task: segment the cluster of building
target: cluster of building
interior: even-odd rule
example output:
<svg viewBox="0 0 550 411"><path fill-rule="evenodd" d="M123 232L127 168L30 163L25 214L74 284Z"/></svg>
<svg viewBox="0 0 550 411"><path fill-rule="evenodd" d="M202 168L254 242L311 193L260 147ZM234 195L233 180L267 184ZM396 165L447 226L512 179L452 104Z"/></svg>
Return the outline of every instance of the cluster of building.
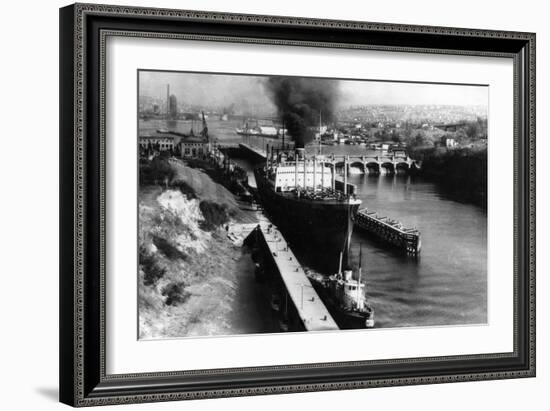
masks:
<svg viewBox="0 0 550 411"><path fill-rule="evenodd" d="M407 122L419 125L446 124L464 121L474 121L479 117L487 117L487 107L478 105L468 106L459 106L439 105L364 105L354 106L343 109L338 113L338 117L343 121L353 121L357 122L368 123L373 127L396 127L398 128Z"/></svg>
<svg viewBox="0 0 550 411"><path fill-rule="evenodd" d="M207 132L202 132L198 135L187 135L177 132L160 129L153 132L140 135L139 139L140 157L151 157L161 153L166 152L179 157L186 158L202 158L209 155L212 151L212 144L208 136Z"/></svg>

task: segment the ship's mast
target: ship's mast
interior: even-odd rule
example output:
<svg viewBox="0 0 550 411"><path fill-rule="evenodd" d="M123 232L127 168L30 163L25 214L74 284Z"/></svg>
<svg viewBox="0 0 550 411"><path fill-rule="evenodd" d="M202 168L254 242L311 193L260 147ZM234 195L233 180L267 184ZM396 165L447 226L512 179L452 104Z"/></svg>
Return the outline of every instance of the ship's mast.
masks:
<svg viewBox="0 0 550 411"><path fill-rule="evenodd" d="M303 172L304 184L304 190L307 190L307 165L306 158L305 147L304 149L304 156L303 154L304 160L304 168Z"/></svg>
<svg viewBox="0 0 550 411"><path fill-rule="evenodd" d="M294 151L295 173L294 171L295 181L295 189L298 190L298 154L296 148L295 147Z"/></svg>
<svg viewBox="0 0 550 411"><path fill-rule="evenodd" d="M169 118L169 110L170 102L169 104L170 97L169 99L170 93L170 86L171 85L167 84L166 105L166 118Z"/></svg>
<svg viewBox="0 0 550 411"><path fill-rule="evenodd" d="M335 190L336 186L335 184L336 172L336 166L334 160L333 163L331 170L331 184L332 190Z"/></svg>
<svg viewBox="0 0 550 411"><path fill-rule="evenodd" d="M360 288L361 284L362 268L362 244L360 244L359 264L357 286L357 301L359 305L360 297Z"/></svg>
<svg viewBox="0 0 550 411"><path fill-rule="evenodd" d="M285 124L284 119L283 117L282 126L282 145L283 151L285 148Z"/></svg>
<svg viewBox="0 0 550 411"><path fill-rule="evenodd" d="M317 162L315 154L313 157L313 190L315 193L316 189L316 184L317 166Z"/></svg>
<svg viewBox="0 0 550 411"><path fill-rule="evenodd" d="M348 188L347 187L347 183L348 165L348 156L345 156L344 159L344 194L347 195Z"/></svg>
<svg viewBox="0 0 550 411"><path fill-rule="evenodd" d="M321 130L322 124L321 111L320 109L319 116L319 154L321 155L322 150L321 143Z"/></svg>
<svg viewBox="0 0 550 411"><path fill-rule="evenodd" d="M208 142L209 142L209 138L208 129L205 116L204 111L201 111L202 117L202 124L203 128L201 132L201 136Z"/></svg>
<svg viewBox="0 0 550 411"><path fill-rule="evenodd" d="M345 240L344 245L344 256L346 264L346 266L349 266L349 255L351 243L351 234L352 234L350 229L351 219L349 199L348 198L346 210L347 212L347 231Z"/></svg>
<svg viewBox="0 0 550 411"><path fill-rule="evenodd" d="M324 162L322 157L320 160L321 178L321 191L324 191L324 178L325 180L324 173Z"/></svg>

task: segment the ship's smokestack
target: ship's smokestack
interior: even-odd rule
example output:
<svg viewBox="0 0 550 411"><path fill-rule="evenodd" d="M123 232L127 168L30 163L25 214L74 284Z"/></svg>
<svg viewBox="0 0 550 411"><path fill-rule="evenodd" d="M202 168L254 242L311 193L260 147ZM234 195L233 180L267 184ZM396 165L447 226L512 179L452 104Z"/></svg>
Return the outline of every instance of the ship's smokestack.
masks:
<svg viewBox="0 0 550 411"><path fill-rule="evenodd" d="M296 147L303 147L313 139L316 127L320 120L319 116L322 111L325 122L333 121L337 101L339 93L338 80L290 77L268 77L265 86L283 121L289 134L295 142Z"/></svg>

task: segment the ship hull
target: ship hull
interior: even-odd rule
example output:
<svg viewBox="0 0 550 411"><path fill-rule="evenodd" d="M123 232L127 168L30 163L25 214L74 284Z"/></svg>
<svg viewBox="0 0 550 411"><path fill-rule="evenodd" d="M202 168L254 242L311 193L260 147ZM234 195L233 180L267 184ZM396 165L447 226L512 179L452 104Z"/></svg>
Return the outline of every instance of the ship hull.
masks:
<svg viewBox="0 0 550 411"><path fill-rule="evenodd" d="M310 280L314 288L327 308L329 312L341 329L355 329L374 328L374 313L369 314L363 311L346 310L339 306L338 300L323 283L316 279L310 277Z"/></svg>
<svg viewBox="0 0 550 411"><path fill-rule="evenodd" d="M287 195L275 192L263 175L260 169L256 169L255 174L258 193L263 206L270 217L291 244L292 248L300 253L305 262L325 273L334 272L337 268L340 253L344 252L344 263L346 260L355 217L359 207L358 202L332 201L298 199L293 195Z"/></svg>

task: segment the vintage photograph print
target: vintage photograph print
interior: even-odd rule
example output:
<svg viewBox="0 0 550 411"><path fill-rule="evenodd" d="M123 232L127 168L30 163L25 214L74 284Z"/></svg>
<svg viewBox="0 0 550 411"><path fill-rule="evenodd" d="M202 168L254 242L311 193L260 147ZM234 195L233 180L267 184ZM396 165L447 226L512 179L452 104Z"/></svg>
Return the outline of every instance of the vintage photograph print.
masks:
<svg viewBox="0 0 550 411"><path fill-rule="evenodd" d="M487 194L488 86L481 84L450 84L279 76L138 70L138 143L139 147L138 234L138 280L139 340L287 332L330 331L376 328L478 325L487 324Z"/></svg>

